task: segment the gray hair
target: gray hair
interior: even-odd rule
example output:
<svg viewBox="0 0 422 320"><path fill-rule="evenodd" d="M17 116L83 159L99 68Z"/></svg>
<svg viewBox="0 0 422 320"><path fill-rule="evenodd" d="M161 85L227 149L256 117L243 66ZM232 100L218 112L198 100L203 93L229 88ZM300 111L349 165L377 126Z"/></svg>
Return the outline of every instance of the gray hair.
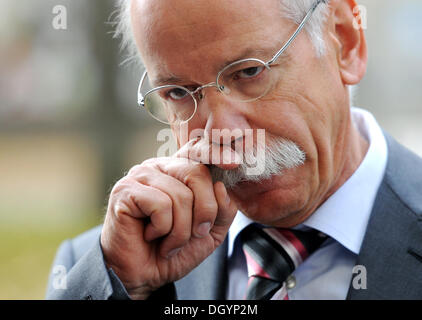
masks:
<svg viewBox="0 0 422 320"><path fill-rule="evenodd" d="M142 63L135 42L131 26L131 19L130 14L131 0L116 0L116 10L113 15L115 19L115 21L111 23L115 24L114 38L121 38L121 50L126 52L127 56L122 63L134 62L142 66ZM312 42L318 56L324 55L325 51L325 44L323 38L322 30L328 14L328 5L324 3L321 3L308 22L305 28ZM280 0L281 8L281 12L283 16L299 24L300 22L316 0Z"/></svg>

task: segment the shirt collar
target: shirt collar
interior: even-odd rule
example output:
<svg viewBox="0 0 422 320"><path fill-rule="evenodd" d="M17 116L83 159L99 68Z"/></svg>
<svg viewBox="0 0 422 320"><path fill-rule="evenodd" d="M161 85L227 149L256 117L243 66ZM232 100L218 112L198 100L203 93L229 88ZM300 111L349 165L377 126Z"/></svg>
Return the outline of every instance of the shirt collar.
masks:
<svg viewBox="0 0 422 320"><path fill-rule="evenodd" d="M358 254L360 250L377 192L383 178L387 162L388 153L387 144L381 128L371 113L362 109L356 108L352 108L352 120L358 130L369 143L369 148L362 162L358 168L348 180L329 198L301 225L316 229L326 234L340 243L345 247L356 254ZM238 211L228 234L228 256L230 257L233 251L234 242L238 234L253 221L245 216L242 212Z"/></svg>

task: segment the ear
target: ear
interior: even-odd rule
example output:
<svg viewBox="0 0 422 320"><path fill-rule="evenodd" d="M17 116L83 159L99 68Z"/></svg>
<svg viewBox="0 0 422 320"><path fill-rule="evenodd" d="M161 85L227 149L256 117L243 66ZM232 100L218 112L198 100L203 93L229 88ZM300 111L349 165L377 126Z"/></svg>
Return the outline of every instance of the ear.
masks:
<svg viewBox="0 0 422 320"><path fill-rule="evenodd" d="M333 42L336 53L338 66L341 78L345 85L353 85L359 83L365 74L367 65L367 48L365 36L362 28L360 24L359 13L355 0L331 0L330 3L332 14L330 18L329 32L332 43Z"/></svg>

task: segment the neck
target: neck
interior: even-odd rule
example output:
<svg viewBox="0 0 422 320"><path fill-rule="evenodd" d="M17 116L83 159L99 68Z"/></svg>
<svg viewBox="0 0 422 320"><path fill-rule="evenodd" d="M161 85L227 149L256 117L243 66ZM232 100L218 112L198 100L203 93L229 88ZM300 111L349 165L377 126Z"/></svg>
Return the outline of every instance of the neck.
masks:
<svg viewBox="0 0 422 320"><path fill-rule="evenodd" d="M353 174L358 168L362 162L369 148L369 143L360 133L350 118L349 123L348 133L345 137L343 144L343 156L341 164L340 163L341 170L339 170L339 174L319 205L320 205L340 188Z"/></svg>

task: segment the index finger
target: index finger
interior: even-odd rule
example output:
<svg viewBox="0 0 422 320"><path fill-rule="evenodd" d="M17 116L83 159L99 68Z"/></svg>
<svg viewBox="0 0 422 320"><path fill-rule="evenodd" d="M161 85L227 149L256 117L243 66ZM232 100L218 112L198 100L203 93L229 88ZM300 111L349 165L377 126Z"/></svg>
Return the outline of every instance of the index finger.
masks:
<svg viewBox="0 0 422 320"><path fill-rule="evenodd" d="M179 158L183 158L198 162L207 165L215 165L228 170L237 168L241 162L241 158L237 152L232 149L231 145L227 145L210 142L207 138L196 138L192 139L178 150L173 157Z"/></svg>

